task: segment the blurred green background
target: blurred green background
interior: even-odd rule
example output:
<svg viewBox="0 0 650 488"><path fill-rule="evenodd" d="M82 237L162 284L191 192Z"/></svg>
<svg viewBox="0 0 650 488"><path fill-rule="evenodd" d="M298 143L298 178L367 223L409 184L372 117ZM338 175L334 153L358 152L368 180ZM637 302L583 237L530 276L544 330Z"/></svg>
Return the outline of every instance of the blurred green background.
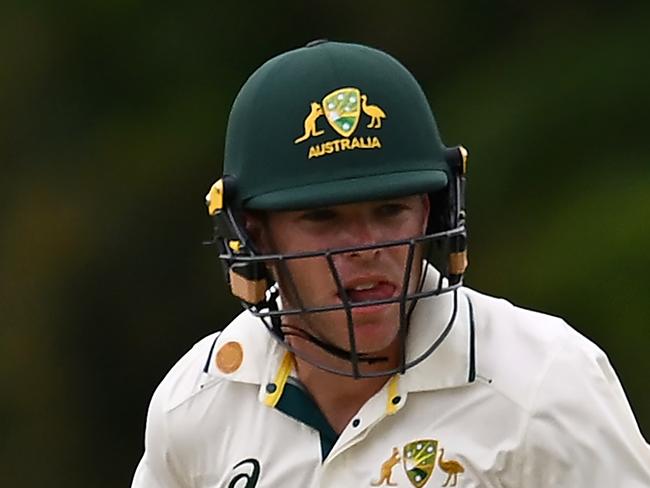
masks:
<svg viewBox="0 0 650 488"><path fill-rule="evenodd" d="M224 291L219 265L212 251L200 244L211 235L203 197L220 172L224 130L230 105L245 78L267 58L318 37L367 43L392 53L414 72L426 91L447 144L465 144L470 150L469 213L471 220L470 286L525 306L561 316L605 349L619 374L646 438L650 436L648 279L650 275L650 55L650 6L607 2L544 2L486 1L330 3L131 2L126 0L47 2L4 2L0 14L0 387L0 486L99 487L127 486L141 454L145 414L150 395L168 368L199 338L226 324L240 308Z"/></svg>

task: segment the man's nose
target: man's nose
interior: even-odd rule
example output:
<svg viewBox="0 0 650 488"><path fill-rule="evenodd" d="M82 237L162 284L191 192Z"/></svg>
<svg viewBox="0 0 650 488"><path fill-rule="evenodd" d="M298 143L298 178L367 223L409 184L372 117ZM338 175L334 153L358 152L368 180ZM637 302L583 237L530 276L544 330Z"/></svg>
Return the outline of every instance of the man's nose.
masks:
<svg viewBox="0 0 650 488"><path fill-rule="evenodd" d="M347 253L346 252L346 256L357 259L366 260L370 260L376 257L380 254L380 248L372 248L370 249L364 249L354 250Z"/></svg>
<svg viewBox="0 0 650 488"><path fill-rule="evenodd" d="M377 230L370 222L360 221L349 226L346 230L344 242L342 247L360 247L371 246L380 243L382 239L380 234ZM345 255L352 258L371 258L377 256L380 252L380 248L371 248L369 249L361 249L348 251Z"/></svg>

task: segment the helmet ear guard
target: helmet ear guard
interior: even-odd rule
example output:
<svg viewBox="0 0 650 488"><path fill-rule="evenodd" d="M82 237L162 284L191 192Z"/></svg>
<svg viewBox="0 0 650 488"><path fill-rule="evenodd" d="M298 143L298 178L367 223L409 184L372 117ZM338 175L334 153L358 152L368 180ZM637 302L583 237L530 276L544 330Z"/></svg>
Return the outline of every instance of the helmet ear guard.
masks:
<svg viewBox="0 0 650 488"><path fill-rule="evenodd" d="M445 149L445 158L451 170L451 178L447 191L448 204L447 229L460 228L466 229L465 193L468 157L468 152L462 145ZM452 285L460 282L468 265L467 252L467 231L463 232L450 238L447 262L447 276Z"/></svg>
<svg viewBox="0 0 650 488"><path fill-rule="evenodd" d="M229 203L234 201L236 190L236 182L234 177L226 175L213 184L209 192L206 196L206 203L209 213L213 219L213 240L209 243L219 246L219 254L233 257L250 255L253 245L251 241L242 233ZM254 305L260 303L265 300L266 292L270 284L269 273L264 264L256 261L243 262L225 258L227 272L225 277L233 295L246 303Z"/></svg>

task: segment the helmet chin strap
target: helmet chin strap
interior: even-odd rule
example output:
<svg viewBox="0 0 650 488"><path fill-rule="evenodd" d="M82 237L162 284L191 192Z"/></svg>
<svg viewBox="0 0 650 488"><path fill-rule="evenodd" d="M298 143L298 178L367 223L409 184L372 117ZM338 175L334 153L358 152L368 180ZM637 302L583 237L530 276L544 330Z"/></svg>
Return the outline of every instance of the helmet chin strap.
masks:
<svg viewBox="0 0 650 488"><path fill-rule="evenodd" d="M312 343L335 357L351 362L353 357L351 352L334 345L328 342L324 341L300 328L290 325L284 324L280 326L283 333L283 337L298 337ZM390 359L386 356L374 356L364 353L356 353L357 361L366 363L370 365L381 362L386 362Z"/></svg>

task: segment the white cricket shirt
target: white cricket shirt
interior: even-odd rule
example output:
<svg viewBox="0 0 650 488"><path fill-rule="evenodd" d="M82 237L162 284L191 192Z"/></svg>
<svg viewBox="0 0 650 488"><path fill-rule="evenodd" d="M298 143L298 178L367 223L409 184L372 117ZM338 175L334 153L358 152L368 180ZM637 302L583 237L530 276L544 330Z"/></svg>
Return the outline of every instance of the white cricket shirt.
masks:
<svg viewBox="0 0 650 488"><path fill-rule="evenodd" d="M194 346L171 370L154 394L148 413L144 455L134 476L132 488L345 488L379 486L417 487L553 488L650 488L650 448L641 435L622 388L604 353L560 319L519 308L463 287L458 292L458 312L450 332L433 354L403 375L395 375L361 409L338 437L292 374L292 359L257 319L244 312L221 333L208 336ZM416 357L440 335L453 313L452 293L420 300L412 316L407 348L409 357ZM429 272L427 287L435 285L435 276Z"/></svg>

